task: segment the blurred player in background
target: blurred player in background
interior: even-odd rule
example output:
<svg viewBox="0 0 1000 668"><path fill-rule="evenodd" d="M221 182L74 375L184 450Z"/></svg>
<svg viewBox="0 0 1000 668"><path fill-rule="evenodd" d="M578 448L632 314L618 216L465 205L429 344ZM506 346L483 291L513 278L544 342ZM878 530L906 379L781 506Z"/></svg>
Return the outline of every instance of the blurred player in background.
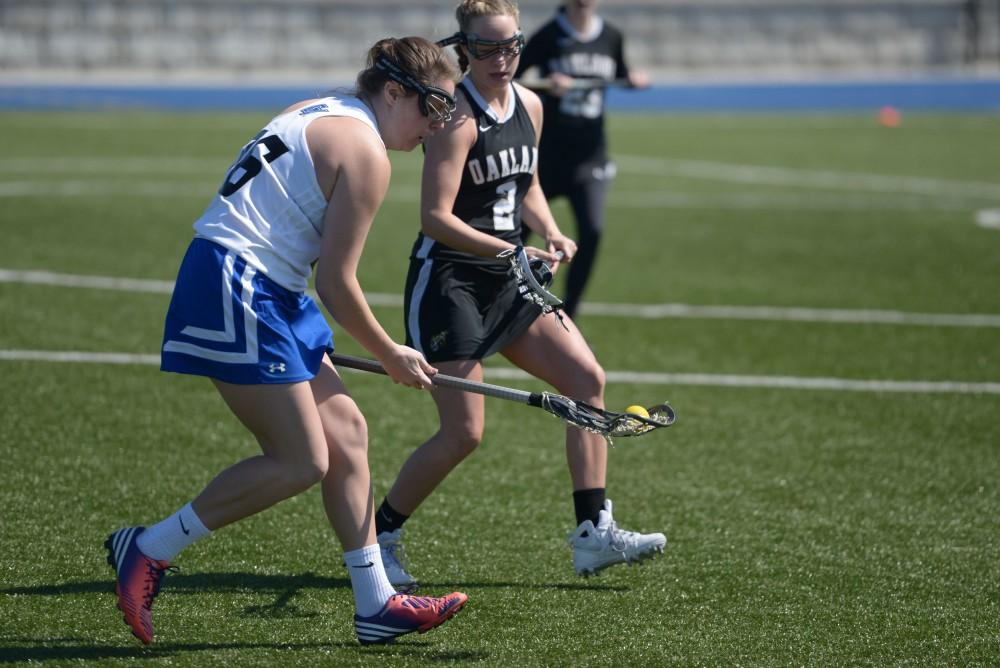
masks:
<svg viewBox="0 0 1000 668"><path fill-rule="evenodd" d="M196 234L182 262L167 316L161 362L163 370L209 377L233 413L253 433L263 452L222 471L194 500L157 524L119 529L107 539L108 561L115 570L118 605L135 636L148 645L153 639L151 608L169 564L189 543L319 484L329 522L344 549L356 605L355 630L361 644L388 642L405 633L433 629L454 615L467 601L462 592L435 599L397 594L386 577L375 537L366 422L326 355L333 347L332 333L316 303L304 293L317 259L316 290L335 321L381 361L394 381L414 388L429 388L434 369L417 350L393 342L368 308L355 275L367 235L391 180L387 150L411 150L443 127L454 109L455 69L439 47L420 38L382 39L369 50L367 68L358 75L356 91L302 101L284 110L244 147L208 208L194 224Z"/></svg>
<svg viewBox="0 0 1000 668"><path fill-rule="evenodd" d="M604 209L608 185L615 174L615 165L609 160L604 122L606 86L611 83L637 88L647 87L650 81L645 73L630 70L625 61L623 35L596 13L598 0L568 0L550 21L529 39L520 60L516 77L535 67L546 85L539 91L543 104L546 122L539 146L539 174L542 190L549 199L567 196L577 223L578 250L568 274L564 298L566 312L572 316L577 312L595 262L605 223Z"/></svg>
<svg viewBox="0 0 1000 668"><path fill-rule="evenodd" d="M557 251L572 259L577 245L559 231L537 180L537 138L542 126L542 106L538 96L512 81L523 42L517 6L507 0L464 0L455 11L461 32L455 36L461 66L468 74L458 87L456 119L426 143L421 202L422 229L413 248L405 295L406 339L444 373L480 382L483 378L482 359L498 352L524 370L568 395L603 407L604 371L570 317L563 325L520 297L508 263L497 259L497 253L520 247L522 219L544 240L545 248L526 248L527 256L557 265ZM474 451L483 437L485 410L483 395L438 388L431 390L439 413L440 429L409 457L376 514L376 527L389 580L401 587L416 584L399 559L403 523L463 459ZM619 529L613 519L611 501L606 499L607 446L602 436L568 426L565 447L572 482L577 528L571 535L575 572L585 576L612 565L636 561L663 550L666 540L663 534L640 534Z"/></svg>

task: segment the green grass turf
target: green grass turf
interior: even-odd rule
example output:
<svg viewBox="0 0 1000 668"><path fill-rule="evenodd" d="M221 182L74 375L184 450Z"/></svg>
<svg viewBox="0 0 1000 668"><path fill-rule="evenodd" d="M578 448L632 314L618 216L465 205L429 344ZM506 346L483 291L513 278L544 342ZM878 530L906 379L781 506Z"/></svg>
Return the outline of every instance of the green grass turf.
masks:
<svg viewBox="0 0 1000 668"><path fill-rule="evenodd" d="M675 428L614 447L608 484L618 520L628 528L667 531L670 542L663 558L582 581L574 575L564 538L573 525L560 425L541 411L490 399L485 442L407 524L407 552L427 594L460 589L470 594L470 606L441 629L385 648L360 648L353 639L351 592L316 489L227 529L184 552L154 608L158 643L141 649L119 620L100 543L115 527L159 519L190 499L213 474L257 449L204 379L161 374L152 366L0 361L0 663L58 665L437 665L996 665L1000 660L1000 396L810 391L612 384L606 395L611 407L670 399L680 415ZM868 116L620 116L611 121L611 143L624 165L611 195L606 243L590 294L593 301L902 310L924 313L1000 314L1000 233L973 225L974 209L1000 206L991 194L956 195L962 184L1000 181L1000 126L989 116L906 116L902 127L887 131ZM171 281L191 227L239 146L267 120L264 114L3 114L8 140L0 166L0 268ZM583 315L580 323L607 370L1000 383L999 329L692 319L634 320ZM0 350L68 350L156 354L168 295L0 283ZM372 469L379 497L413 447L436 427L430 398L369 375L350 373L346 381L370 421ZM754 184L635 168L635 157L930 179L957 185L945 195L783 184ZM394 184L372 233L361 271L366 290L399 294L415 229L419 155L394 156ZM401 309L381 306L374 311L394 336L402 336ZM723 205L749 195L762 198L752 209ZM574 229L563 202L554 208L568 233ZM536 381L503 381L525 389L540 389ZM341 334L343 351L362 352Z"/></svg>

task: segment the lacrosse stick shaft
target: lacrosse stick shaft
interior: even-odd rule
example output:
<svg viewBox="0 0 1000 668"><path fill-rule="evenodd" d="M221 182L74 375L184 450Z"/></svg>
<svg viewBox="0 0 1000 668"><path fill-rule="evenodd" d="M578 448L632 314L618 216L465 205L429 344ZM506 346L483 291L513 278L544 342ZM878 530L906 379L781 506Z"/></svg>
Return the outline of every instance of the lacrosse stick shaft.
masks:
<svg viewBox="0 0 1000 668"><path fill-rule="evenodd" d="M653 420L639 416L614 413L560 395L545 393L533 393L437 373L430 378L435 386L463 391L520 403L545 410L570 425L602 435L610 445L612 436L634 436L658 427L669 426L673 421L673 414L667 405L661 406L671 414L668 421ZM332 353L328 355L335 365L378 374L389 375L378 361ZM629 421L622 430L622 419Z"/></svg>
<svg viewBox="0 0 1000 668"><path fill-rule="evenodd" d="M525 404L536 407L542 407L541 394L524 391L456 377L438 373L430 377L435 386L459 390ZM378 374L388 375L383 366L377 361L330 352L329 357L335 365Z"/></svg>

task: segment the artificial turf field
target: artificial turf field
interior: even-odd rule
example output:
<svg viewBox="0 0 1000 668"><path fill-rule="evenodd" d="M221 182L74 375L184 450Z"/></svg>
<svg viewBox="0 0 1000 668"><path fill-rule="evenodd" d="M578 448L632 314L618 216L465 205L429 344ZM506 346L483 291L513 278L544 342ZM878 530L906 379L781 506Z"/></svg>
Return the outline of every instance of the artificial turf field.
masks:
<svg viewBox="0 0 1000 668"><path fill-rule="evenodd" d="M906 116L900 128L881 128L872 116L616 116L609 127L620 170L610 200L606 241L580 324L609 374L609 407L670 400L679 415L676 426L639 439L618 441L610 454L609 496L624 527L668 533L667 553L639 568L617 567L585 581L574 576L565 537L574 526L560 424L539 410L490 399L484 444L407 523L406 548L426 594L465 590L471 603L443 628L384 647L362 648L354 641L350 587L316 489L225 530L183 552L154 606L157 643L143 649L120 621L101 543L118 526L156 521L189 500L220 469L258 451L206 380L163 374L154 366L171 281L198 216L234 155L270 114L106 113L0 113L6 139L0 169L0 663L191 665L707 665L998 665L1000 651L1000 230L975 225L975 211L1000 208L1000 123L996 116ZM360 276L380 319L397 338L403 336L399 298L416 226L419 155L396 156L393 186L370 237ZM376 376L352 373L344 377L369 421L371 464L379 500L409 452L436 428L431 398ZM141 280L107 287L78 287L82 276ZM535 391L539 383L494 372L492 381ZM48 352L83 352L81 363L46 361ZM566 231L574 230L565 204L553 208ZM137 355L133 363L110 363L107 352ZM635 305L680 304L657 315ZM363 352L341 333L338 350Z"/></svg>

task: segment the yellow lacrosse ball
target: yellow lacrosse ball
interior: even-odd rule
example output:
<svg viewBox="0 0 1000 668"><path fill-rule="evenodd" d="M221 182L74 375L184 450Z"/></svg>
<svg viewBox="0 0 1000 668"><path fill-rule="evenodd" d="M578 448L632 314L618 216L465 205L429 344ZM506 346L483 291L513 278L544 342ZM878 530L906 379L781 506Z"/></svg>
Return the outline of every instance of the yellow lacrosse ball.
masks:
<svg viewBox="0 0 1000 668"><path fill-rule="evenodd" d="M637 415L645 418L649 418L649 414L646 408L639 405L632 405L624 409L626 413Z"/></svg>

